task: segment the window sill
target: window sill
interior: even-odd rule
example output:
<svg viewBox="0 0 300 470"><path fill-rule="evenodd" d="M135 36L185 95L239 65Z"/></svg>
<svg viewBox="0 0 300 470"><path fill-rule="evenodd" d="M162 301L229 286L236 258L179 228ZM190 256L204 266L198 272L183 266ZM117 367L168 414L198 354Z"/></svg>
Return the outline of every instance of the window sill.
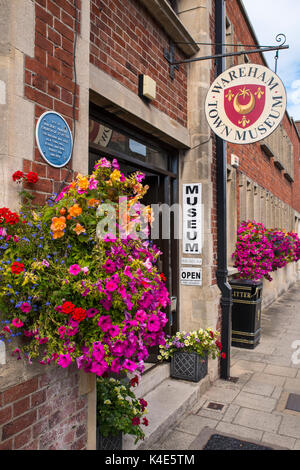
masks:
<svg viewBox="0 0 300 470"><path fill-rule="evenodd" d="M187 57L191 56L195 54L199 51L199 47L194 40L188 31L180 20L174 11L166 0L139 0L149 12L162 27L170 38L176 43L183 42L186 44L177 44L177 46Z"/></svg>

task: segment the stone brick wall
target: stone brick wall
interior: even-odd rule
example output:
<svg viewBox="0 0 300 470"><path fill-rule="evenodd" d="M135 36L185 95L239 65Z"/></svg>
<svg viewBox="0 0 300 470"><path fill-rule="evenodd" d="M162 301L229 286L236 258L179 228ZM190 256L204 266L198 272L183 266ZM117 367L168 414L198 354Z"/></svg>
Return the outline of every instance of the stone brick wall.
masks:
<svg viewBox="0 0 300 470"><path fill-rule="evenodd" d="M148 74L157 82L157 97L151 104L182 125L187 126L187 75L185 66L180 66L180 70L175 72L175 77L173 81L169 78L169 65L163 56L163 48L169 49L169 39L162 29L150 15L146 9L136 0L128 0L124 2L117 0L109 0L105 2L101 0L91 0L91 11L90 62L122 84L137 95L138 91L138 74ZM185 59L184 55L176 49L176 59Z"/></svg>
<svg viewBox="0 0 300 470"><path fill-rule="evenodd" d="M81 0L54 0L35 0L35 40L34 57L25 57L25 75L24 94L27 99L35 103L35 126L39 117L46 111L53 110L63 115L73 131L73 98L76 93L74 118L78 121L79 111L78 101L79 87L75 88L74 61L73 56L76 28L80 35L80 22ZM34 158L24 159L24 172L33 171L38 173L40 180L35 186L34 197L34 203L43 204L49 195L59 190L62 180L70 181L72 176L69 172L72 162L62 169L58 169L48 166L41 156L35 142ZM77 5L77 27L75 5Z"/></svg>
<svg viewBox="0 0 300 470"><path fill-rule="evenodd" d="M0 450L86 450L87 436L87 400L86 395L80 396L79 389L79 372L71 369L67 370L52 366L45 374L41 374L7 389L3 388L0 393Z"/></svg>

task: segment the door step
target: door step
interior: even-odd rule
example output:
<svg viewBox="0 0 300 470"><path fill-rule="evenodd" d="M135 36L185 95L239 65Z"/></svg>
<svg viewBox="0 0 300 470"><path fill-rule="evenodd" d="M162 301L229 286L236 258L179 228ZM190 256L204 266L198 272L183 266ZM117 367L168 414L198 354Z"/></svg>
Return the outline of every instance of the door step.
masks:
<svg viewBox="0 0 300 470"><path fill-rule="evenodd" d="M133 436L127 435L123 436L123 450L148 449L172 428L194 405L201 395L209 388L210 384L209 375L197 383L173 379L169 377L164 379L154 388L148 389L150 381L144 389L149 391L142 396L148 403L147 407L148 411L147 417L149 424L147 427L141 426L145 432L145 437L144 441L140 441L135 445ZM147 374L151 375L156 368ZM168 366L169 372L169 364L162 364ZM138 392L137 397L141 396Z"/></svg>

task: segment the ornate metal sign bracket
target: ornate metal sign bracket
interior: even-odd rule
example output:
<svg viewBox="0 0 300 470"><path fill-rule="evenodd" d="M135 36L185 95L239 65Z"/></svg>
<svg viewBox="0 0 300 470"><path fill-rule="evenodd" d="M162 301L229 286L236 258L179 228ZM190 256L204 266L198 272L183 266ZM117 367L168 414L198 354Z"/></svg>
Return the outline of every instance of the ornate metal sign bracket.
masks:
<svg viewBox="0 0 300 470"><path fill-rule="evenodd" d="M241 55L267 52L272 51L277 51L275 57L275 74L277 70L277 65L279 54L279 50L288 49L289 45L285 45L286 40L286 36L281 33L276 36L276 41L282 43L277 46L270 46L262 47L258 46L258 48L250 50L245 50L237 52L227 53L194 58L180 61L176 61L175 58L174 43L170 42L169 52L165 47L164 52L164 57L170 65L170 77L173 81L174 77L175 69L178 70L180 64L188 63L212 59L219 59L223 57L241 56ZM231 46L234 44L221 44L227 46Z"/></svg>

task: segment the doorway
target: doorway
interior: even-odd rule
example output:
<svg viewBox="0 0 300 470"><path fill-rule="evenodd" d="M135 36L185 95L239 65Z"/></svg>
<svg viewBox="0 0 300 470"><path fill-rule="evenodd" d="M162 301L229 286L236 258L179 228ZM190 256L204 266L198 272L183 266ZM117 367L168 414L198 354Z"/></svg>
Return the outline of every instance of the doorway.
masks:
<svg viewBox="0 0 300 470"><path fill-rule="evenodd" d="M91 106L90 110L89 135L89 172L92 173L95 162L103 156L109 160L116 158L120 166L120 170L127 176L136 171L141 171L146 175L142 183L149 186L149 190L140 202L145 205L157 205L159 216L159 230L154 239L150 236L152 241L163 252L158 261L158 268L166 277L166 286L169 292L171 303L165 310L168 320L165 329L165 333L171 335L175 334L179 326L179 300L178 296L179 290L179 240L174 238L176 220L172 212L163 221L161 208L163 204L170 206L178 202L178 152L153 138L135 129L128 126L114 116L107 113L101 109ZM157 361L158 348L151 348L150 355L147 361L152 363ZM168 231L170 236L166 238Z"/></svg>

